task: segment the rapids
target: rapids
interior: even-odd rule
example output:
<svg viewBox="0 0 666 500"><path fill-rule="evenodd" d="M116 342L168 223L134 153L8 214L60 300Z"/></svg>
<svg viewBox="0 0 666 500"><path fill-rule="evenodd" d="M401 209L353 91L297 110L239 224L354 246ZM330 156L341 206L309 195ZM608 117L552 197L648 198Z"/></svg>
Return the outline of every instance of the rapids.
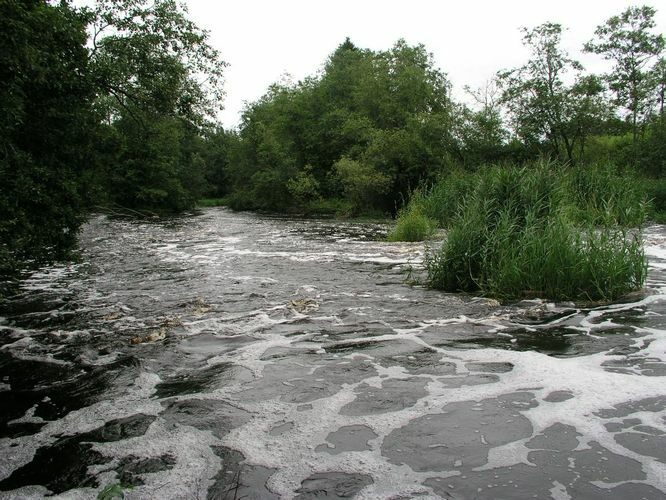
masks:
<svg viewBox="0 0 666 500"><path fill-rule="evenodd" d="M645 241L650 266L647 290L618 304L590 307L534 301L504 304L478 297L442 293L412 284L422 272L424 245L384 242L388 227L381 224L283 218L208 209L201 214L164 221L131 221L95 216L82 229L78 262L46 267L28 276L17 294L0 306L0 498L93 498L121 490L126 498L366 498L370 499L449 498L659 499L666 493L666 227L647 227Z"/></svg>

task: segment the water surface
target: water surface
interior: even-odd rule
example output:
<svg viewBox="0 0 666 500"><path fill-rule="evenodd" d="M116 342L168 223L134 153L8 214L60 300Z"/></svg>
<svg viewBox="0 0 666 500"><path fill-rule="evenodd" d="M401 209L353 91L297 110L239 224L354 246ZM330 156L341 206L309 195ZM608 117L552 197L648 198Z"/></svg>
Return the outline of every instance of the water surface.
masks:
<svg viewBox="0 0 666 500"><path fill-rule="evenodd" d="M122 483L126 498L556 498L664 498L666 486L666 229L650 226L645 235L651 270L647 290L615 305L589 307L533 301L504 305L483 298L443 293L407 284L422 271L423 245L383 242L388 227L380 224L290 219L207 209L202 215L157 222L120 221L95 216L82 230L80 263L47 267L33 274L0 312L0 498L40 498L51 493L67 498L95 498L103 488Z"/></svg>

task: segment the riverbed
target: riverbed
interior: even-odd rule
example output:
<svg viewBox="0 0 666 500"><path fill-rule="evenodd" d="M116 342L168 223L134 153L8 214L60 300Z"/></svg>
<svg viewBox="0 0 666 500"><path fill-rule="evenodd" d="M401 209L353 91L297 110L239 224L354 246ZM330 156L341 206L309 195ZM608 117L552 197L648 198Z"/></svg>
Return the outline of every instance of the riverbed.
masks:
<svg viewBox="0 0 666 500"><path fill-rule="evenodd" d="M423 243L386 243L387 224L272 217L213 208L196 215L158 221L134 221L95 216L82 228L78 261L46 267L30 275L0 310L0 498L96 498L102 492L123 494L125 498L366 498L370 499L449 498L660 499L666 494L666 226L649 226L644 233L650 271L646 290L616 304L589 306L534 300L505 305L483 297L437 292L419 285L425 251Z"/></svg>

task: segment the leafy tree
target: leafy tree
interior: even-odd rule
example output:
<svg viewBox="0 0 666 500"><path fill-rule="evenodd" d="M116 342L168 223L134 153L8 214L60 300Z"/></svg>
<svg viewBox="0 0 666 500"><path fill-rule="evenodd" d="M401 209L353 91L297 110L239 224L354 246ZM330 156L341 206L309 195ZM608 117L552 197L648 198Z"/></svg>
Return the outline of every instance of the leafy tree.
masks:
<svg viewBox="0 0 666 500"><path fill-rule="evenodd" d="M666 58L661 57L655 65L652 71L657 98L658 114L663 120L664 114L664 108L666 97Z"/></svg>
<svg viewBox="0 0 666 500"><path fill-rule="evenodd" d="M399 195L408 196L411 190L443 168L452 142L449 85L444 74L434 68L432 57L423 46L410 46L399 40L389 51L375 52L358 48L348 39L330 55L321 74L296 83L284 83L271 86L266 95L245 110L239 133L239 157L229 164L229 178L236 192L234 205L247 208L261 204L263 208L277 208L251 199L258 196L256 181L264 185L268 177L278 183L272 189L281 193L280 198L271 195L281 206L324 198L348 198L358 208L392 210ZM358 192L351 182L349 172L356 172L374 186L363 200L357 196Z"/></svg>
<svg viewBox="0 0 666 500"><path fill-rule="evenodd" d="M476 104L476 109L464 104L456 106L456 118L454 122L454 133L458 144L457 155L464 165L474 168L482 164L496 163L502 160L506 152L506 146L509 136L502 118L500 100L500 89L495 78L478 89L465 88L466 92L473 98Z"/></svg>
<svg viewBox="0 0 666 500"><path fill-rule="evenodd" d="M81 221L83 198L80 187L83 172L90 159L92 135L96 122L92 106L95 88L89 78L89 62L85 48L87 16L64 2L6 0L0 3L0 176L2 183L0 194L0 274L27 263L38 263L63 256L73 245Z"/></svg>
<svg viewBox="0 0 666 500"><path fill-rule="evenodd" d="M353 209L357 212L366 211L373 208L376 204L377 199L387 191L390 186L391 180L388 176L378 171L370 165L345 157L335 162L334 169L344 188L345 197L352 203Z"/></svg>
<svg viewBox="0 0 666 500"><path fill-rule="evenodd" d="M219 58L219 53L208 44L208 33L200 29L188 19L186 7L173 0L98 0L92 11L90 65L100 89L113 100L116 106L109 113L127 113L131 115L138 110L178 116L199 124L207 117L214 117L217 110L221 109L224 93L222 88L225 63Z"/></svg>
<svg viewBox="0 0 666 500"><path fill-rule="evenodd" d="M196 150L200 145L199 131L222 105L222 74L225 63L220 60L219 55L207 42L207 33L188 20L186 9L174 0L98 0L92 12L90 66L100 93L97 105L119 139L116 154L107 157L107 163L100 171L111 202L127 207L177 211L190 207L205 189L203 157Z"/></svg>
<svg viewBox="0 0 666 500"><path fill-rule="evenodd" d="M591 105L602 89L591 85L581 77L582 65L569 57L560 47L562 28L559 24L545 23L533 29L524 28L523 43L530 49L532 57L524 66L512 70L499 72L498 76L502 91L502 100L512 118L517 135L528 145L545 143L550 151L558 158L573 162L576 149L585 139L588 129L584 124L597 119L597 115L601 110ZM565 84L565 74L572 72L577 81L573 87Z"/></svg>
<svg viewBox="0 0 666 500"><path fill-rule="evenodd" d="M618 16L613 16L595 30L596 39L585 44L586 51L602 55L606 59L613 62L613 69L605 76L610 88L615 95L615 102L628 110L631 120L634 144L638 138L640 122L648 112L653 103L652 84L649 63L662 53L664 46L664 36L652 32L655 26L654 16L656 11L650 6L630 7Z"/></svg>

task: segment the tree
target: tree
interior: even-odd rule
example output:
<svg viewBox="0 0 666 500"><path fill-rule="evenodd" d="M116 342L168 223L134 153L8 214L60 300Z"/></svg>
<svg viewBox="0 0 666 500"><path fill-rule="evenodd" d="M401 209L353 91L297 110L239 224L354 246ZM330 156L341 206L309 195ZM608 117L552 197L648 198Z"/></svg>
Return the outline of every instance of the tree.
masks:
<svg viewBox="0 0 666 500"><path fill-rule="evenodd" d="M500 89L495 78L478 89L465 88L466 92L476 101L476 110L464 104L457 106L454 123L456 139L459 145L458 155L464 165L472 167L476 167L485 163L497 163L502 159L505 153L505 145L508 139L508 132L504 127L501 111L500 100Z"/></svg>
<svg viewBox="0 0 666 500"><path fill-rule="evenodd" d="M264 96L245 110L239 133L239 157L228 165L230 179L236 192L232 199L234 207L242 208L282 209L294 203L302 204L321 198L346 198L359 210L393 210L400 195L408 197L411 190L443 169L452 143L449 84L444 74L434 67L433 58L422 45L411 46L400 40L390 50L378 52L357 48L348 38L329 57L321 74L296 83L288 82L272 85ZM370 186L362 198L363 185ZM359 183L352 180L358 173ZM267 189L269 180L275 184Z"/></svg>
<svg viewBox="0 0 666 500"><path fill-rule="evenodd" d="M27 264L35 265L65 255L75 242L78 228L82 220L83 196L80 188L82 175L91 160L92 142L96 121L92 106L95 88L90 79L88 54L85 47L87 16L64 2L6 0L0 3L0 178L2 182L0 193L0 275Z"/></svg>
<svg viewBox="0 0 666 500"><path fill-rule="evenodd" d="M652 72L656 91L658 111L659 116L662 120L664 117L664 108L666 97L666 58L661 57L654 66Z"/></svg>
<svg viewBox="0 0 666 500"><path fill-rule="evenodd" d="M582 65L569 57L560 47L562 28L559 24L545 23L531 30L524 28L523 43L530 49L532 56L526 65L519 68L498 73L499 83L502 89L502 101L513 120L515 132L528 146L545 144L556 157L571 162L575 161L575 149L584 141L588 130L583 124L595 119L595 115L599 110L589 104L600 90L590 85L585 85L585 80L581 78ZM572 86L565 84L565 75L572 72L577 83Z"/></svg>
<svg viewBox="0 0 666 500"><path fill-rule="evenodd" d="M222 86L225 63L221 60L218 52L208 44L208 33L200 29L187 18L187 9L175 0L97 0L94 9L88 13L91 17L90 66L102 95L111 97L116 106L110 110L110 114L134 113L138 110L177 116L201 125L205 118L214 118L216 111L222 108L224 94Z"/></svg>
<svg viewBox="0 0 666 500"><path fill-rule="evenodd" d="M652 83L648 66L650 62L660 55L664 48L664 39L662 35L653 33L655 9L647 6L630 7L618 16L613 16L595 30L598 39L588 42L585 46L586 51L602 55L606 59L613 62L613 68L605 77L611 90L615 95L616 104L625 108L629 113L632 125L634 150L638 136L640 123L649 110L653 102Z"/></svg>
<svg viewBox="0 0 666 500"><path fill-rule="evenodd" d="M203 159L191 147L198 142L202 129L222 106L222 77L225 64L207 41L207 33L188 20L186 9L174 0L99 0L91 12L90 68L99 92L97 106L104 114L107 122L119 139L115 155L110 155L99 173L106 187L109 201L126 207L178 211L192 206L205 187Z"/></svg>

